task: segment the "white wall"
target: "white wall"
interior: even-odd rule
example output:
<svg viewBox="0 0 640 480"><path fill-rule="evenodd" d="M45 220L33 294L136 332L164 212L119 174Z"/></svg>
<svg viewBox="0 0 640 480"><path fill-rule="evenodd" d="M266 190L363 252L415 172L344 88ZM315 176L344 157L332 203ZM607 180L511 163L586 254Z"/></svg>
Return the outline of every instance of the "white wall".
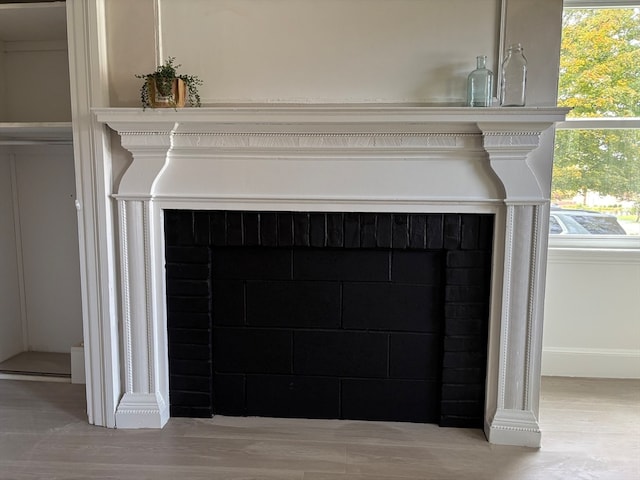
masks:
<svg viewBox="0 0 640 480"><path fill-rule="evenodd" d="M66 48L66 41L44 42L5 42L4 68L6 97L4 101L6 110L4 117L5 121L23 122L34 121L44 122L53 121L71 121L68 63L68 58Z"/></svg>
<svg viewBox="0 0 640 480"><path fill-rule="evenodd" d="M140 81L133 74L153 71L158 62L174 55L183 67L179 71L199 75L206 82L200 89L204 103L263 102L463 102L466 95L466 77L475 67L475 55L486 54L495 73L499 65L501 0L278 0L105 0L111 106L138 106ZM555 106L562 6L562 0L507 0L505 43L523 42L529 63L528 105Z"/></svg>
<svg viewBox="0 0 640 480"><path fill-rule="evenodd" d="M154 11L155 0L105 0L105 9L107 37L109 91L110 105L114 107L127 106L140 106L139 90L142 82L133 75L154 71L156 66L156 50L157 26ZM186 10L191 11L193 15L197 16L184 0L175 3L183 3Z"/></svg>
<svg viewBox="0 0 640 480"><path fill-rule="evenodd" d="M28 350L69 353L71 346L79 343L82 339L82 328L77 230L77 220L75 206L75 182L72 146L16 147L16 172L24 273Z"/></svg>
<svg viewBox="0 0 640 480"><path fill-rule="evenodd" d="M489 65L496 63L498 17L497 0L393 0L190 0L186 2L161 0L161 52L164 57L175 56L186 70L206 80L201 93L205 103L228 102L285 102L312 103L335 102L446 102L463 103L466 98L466 77L475 67L475 55L489 55Z"/></svg>
<svg viewBox="0 0 640 480"><path fill-rule="evenodd" d="M592 377L640 378L640 259L640 251L617 251L552 249L549 254L543 355L543 374L550 375Z"/></svg>
<svg viewBox="0 0 640 480"><path fill-rule="evenodd" d="M25 350L69 353L70 347L82 341L82 323L80 297L79 261L77 238L77 221L75 207L74 163L71 146L50 146L34 146L0 147L0 362ZM16 239L21 241L18 249Z"/></svg>
<svg viewBox="0 0 640 480"><path fill-rule="evenodd" d="M0 362L26 349L68 353L71 346L82 341L82 331L77 224L75 205L75 179L72 146L0 146ZM33 31L33 24L21 17L19 9L11 9L12 41L0 41L0 122L48 122L71 121L68 59L64 24L56 24L53 32L37 31L35 41L20 33L24 29ZM56 9L56 21L64 22L64 9ZM50 21L48 12L41 12L43 18Z"/></svg>
<svg viewBox="0 0 640 480"><path fill-rule="evenodd" d="M175 56L184 67L179 71L199 75L205 82L201 94L205 103L248 102L462 102L466 96L466 75L475 68L475 55L488 54L490 65L497 66L499 0L320 0L160 0L161 29L154 26L154 1L106 0L112 106L139 105L138 90L141 82L132 75L154 70L157 57Z"/></svg>

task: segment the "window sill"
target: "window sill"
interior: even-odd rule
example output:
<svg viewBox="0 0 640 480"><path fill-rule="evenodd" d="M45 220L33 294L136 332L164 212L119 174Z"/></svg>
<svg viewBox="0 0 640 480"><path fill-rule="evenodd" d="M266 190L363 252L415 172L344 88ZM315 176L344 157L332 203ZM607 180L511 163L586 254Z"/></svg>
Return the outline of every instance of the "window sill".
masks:
<svg viewBox="0 0 640 480"><path fill-rule="evenodd" d="M632 235L627 236L619 235L549 235L549 249L554 250L569 249L574 250L619 251L621 250L640 251L640 236Z"/></svg>
<svg viewBox="0 0 640 480"><path fill-rule="evenodd" d="M586 236L572 235L570 236L550 236L549 241L548 259L549 263L572 263L640 265L640 237L636 236L610 236L605 237L599 236Z"/></svg>

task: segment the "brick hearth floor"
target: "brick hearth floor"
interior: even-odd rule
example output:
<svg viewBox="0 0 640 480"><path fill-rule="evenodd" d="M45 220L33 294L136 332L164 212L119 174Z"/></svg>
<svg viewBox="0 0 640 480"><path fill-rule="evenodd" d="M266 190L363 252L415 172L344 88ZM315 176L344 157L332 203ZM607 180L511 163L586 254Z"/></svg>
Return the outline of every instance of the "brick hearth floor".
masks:
<svg viewBox="0 0 640 480"><path fill-rule="evenodd" d="M490 445L479 430L442 428L432 425L404 423L219 417L211 419L173 418L163 430L113 430L90 426L85 422L83 385L0 380L0 479L194 479L353 480L470 479L477 480L640 479L640 381L554 378L544 378L541 403L543 446L541 450Z"/></svg>

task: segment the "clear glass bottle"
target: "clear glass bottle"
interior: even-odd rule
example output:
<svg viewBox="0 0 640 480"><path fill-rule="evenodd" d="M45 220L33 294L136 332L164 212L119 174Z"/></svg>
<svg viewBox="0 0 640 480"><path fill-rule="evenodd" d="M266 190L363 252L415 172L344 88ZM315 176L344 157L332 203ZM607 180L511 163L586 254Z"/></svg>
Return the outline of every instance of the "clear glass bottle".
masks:
<svg viewBox="0 0 640 480"><path fill-rule="evenodd" d="M525 106L525 100L526 81L527 71L527 62L523 53L523 49L521 44L510 45L507 55L502 65L501 76L501 81L500 102L501 106Z"/></svg>
<svg viewBox="0 0 640 480"><path fill-rule="evenodd" d="M477 68L469 74L467 81L467 105L473 107L489 107L492 103L493 77L493 72L486 68L486 56L476 56Z"/></svg>

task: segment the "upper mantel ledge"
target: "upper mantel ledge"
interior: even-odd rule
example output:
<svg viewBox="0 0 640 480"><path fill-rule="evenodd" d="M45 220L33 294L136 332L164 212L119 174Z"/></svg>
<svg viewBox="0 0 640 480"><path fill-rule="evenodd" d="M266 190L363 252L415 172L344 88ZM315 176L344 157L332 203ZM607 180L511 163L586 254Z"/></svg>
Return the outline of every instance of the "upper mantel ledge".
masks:
<svg viewBox="0 0 640 480"><path fill-rule="evenodd" d="M387 131L395 132L404 127L412 131L421 127L438 132L498 134L538 132L547 128L552 124L564 120L569 109L553 107L499 107L481 108L410 105L404 104L298 104L294 105L274 104L243 104L179 109L103 108L92 109L98 121L106 124L120 133L205 133L211 129L217 131L222 127L227 131L287 131L298 132L302 129L306 131L342 131L346 133L359 126L358 133L364 133L363 126L370 125L372 133Z"/></svg>

